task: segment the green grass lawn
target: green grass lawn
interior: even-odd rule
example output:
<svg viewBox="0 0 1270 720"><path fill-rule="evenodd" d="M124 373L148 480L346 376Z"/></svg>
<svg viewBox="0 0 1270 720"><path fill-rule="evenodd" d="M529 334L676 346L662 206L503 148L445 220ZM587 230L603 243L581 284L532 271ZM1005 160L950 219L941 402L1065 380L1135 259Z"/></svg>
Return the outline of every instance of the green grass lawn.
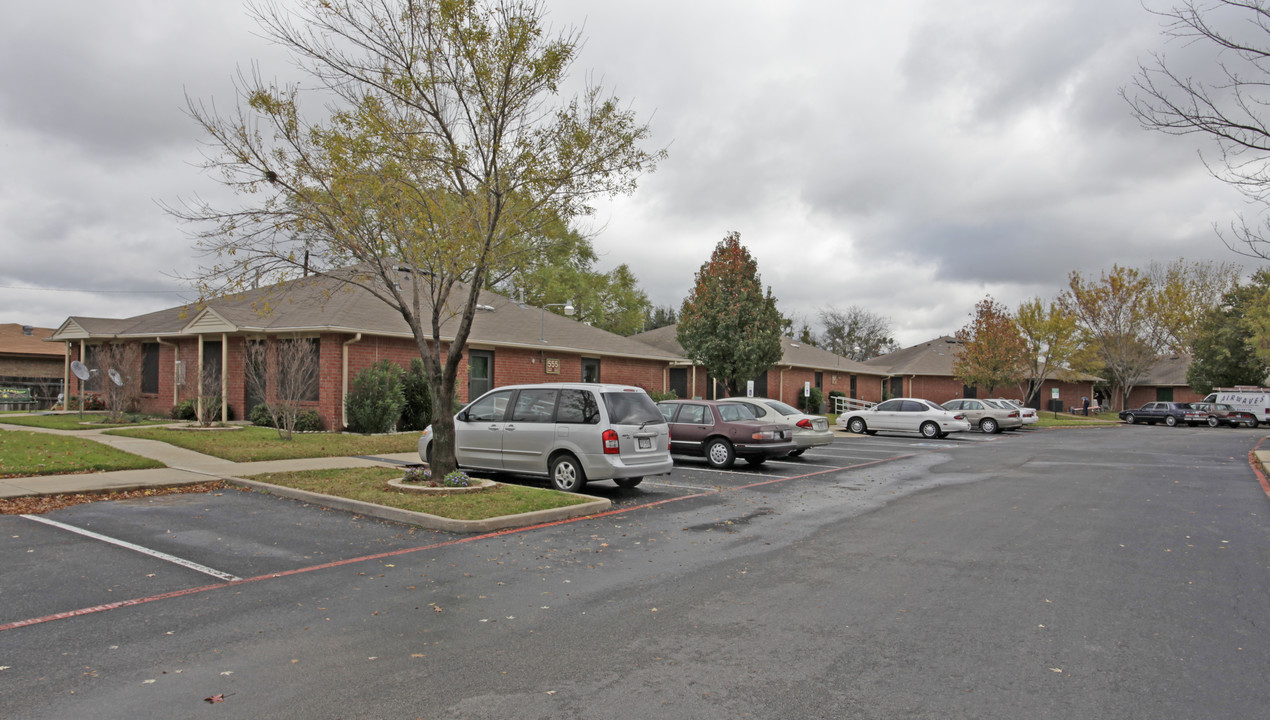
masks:
<svg viewBox="0 0 1270 720"><path fill-rule="evenodd" d="M1105 412L1091 416L1076 415L1060 412L1056 414L1050 411L1038 411L1038 422L1031 427L1045 428L1050 427L1107 427L1122 424L1115 412Z"/></svg>
<svg viewBox="0 0 1270 720"><path fill-rule="evenodd" d="M170 419L146 418L135 422L111 423L107 414L101 413L84 413L82 422L78 413L43 415L30 414L12 415L0 415L0 423L60 430L81 430L103 428L117 428L131 425L158 424L172 423Z"/></svg>
<svg viewBox="0 0 1270 720"><path fill-rule="evenodd" d="M162 463L118 450L91 440L27 431L0 431L0 476L9 477L80 473L165 467Z"/></svg>
<svg viewBox="0 0 1270 720"><path fill-rule="evenodd" d="M207 430L168 428L134 428L108 431L109 434L157 440L208 455L237 462L245 462L318 457L336 457L410 452L417 450L418 433L367 436L354 434L332 433L315 433L295 434L290 441L282 440L275 429L251 426L247 426L237 430Z"/></svg>
<svg viewBox="0 0 1270 720"><path fill-rule="evenodd" d="M389 468L352 468L263 474L249 477L258 481L410 511L425 513L458 520L477 520L581 504L592 499L552 490L504 484L480 493L438 495L397 492L386 487L387 480L402 476L402 470Z"/></svg>

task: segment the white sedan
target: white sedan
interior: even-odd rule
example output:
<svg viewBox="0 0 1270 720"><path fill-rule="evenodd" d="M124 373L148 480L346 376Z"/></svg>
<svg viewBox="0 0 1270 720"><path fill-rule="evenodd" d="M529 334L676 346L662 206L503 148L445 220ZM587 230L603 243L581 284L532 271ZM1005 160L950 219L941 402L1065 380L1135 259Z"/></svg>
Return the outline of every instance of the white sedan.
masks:
<svg viewBox="0 0 1270 720"><path fill-rule="evenodd" d="M856 434L866 433L872 435L879 431L902 432L916 432L927 438L941 438L953 432L967 432L971 430L971 424L964 415L947 410L929 400L914 398L895 398L883 402L871 408L840 414L837 423Z"/></svg>
<svg viewBox="0 0 1270 720"><path fill-rule="evenodd" d="M1026 407L1019 403L1014 401L1002 398L989 399L985 402L1000 404L1009 408L1019 410L1023 425L1028 425L1037 423L1039 419L1036 409Z"/></svg>
<svg viewBox="0 0 1270 720"><path fill-rule="evenodd" d="M834 435L825 416L804 413L796 408L778 400L758 397L734 397L727 400L745 405L757 418L766 422L780 424L791 430L797 449L789 453L789 456L799 456L809 448L833 443Z"/></svg>

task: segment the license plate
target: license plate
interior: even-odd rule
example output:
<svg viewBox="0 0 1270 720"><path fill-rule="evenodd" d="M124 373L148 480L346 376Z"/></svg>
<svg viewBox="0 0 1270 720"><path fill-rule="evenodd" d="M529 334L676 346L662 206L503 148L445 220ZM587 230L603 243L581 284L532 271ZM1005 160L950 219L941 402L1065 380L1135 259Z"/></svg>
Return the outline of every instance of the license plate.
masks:
<svg viewBox="0 0 1270 720"><path fill-rule="evenodd" d="M652 438L641 437L637 439L637 448L642 450L643 449L652 449Z"/></svg>

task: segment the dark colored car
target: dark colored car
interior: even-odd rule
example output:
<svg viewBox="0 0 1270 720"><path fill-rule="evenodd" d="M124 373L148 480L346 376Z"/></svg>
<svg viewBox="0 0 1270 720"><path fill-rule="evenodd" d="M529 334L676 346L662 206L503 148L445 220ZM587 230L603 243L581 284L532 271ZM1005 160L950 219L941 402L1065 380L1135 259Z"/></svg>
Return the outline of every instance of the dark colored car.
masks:
<svg viewBox="0 0 1270 720"><path fill-rule="evenodd" d="M712 467L723 469L730 468L737 457L744 458L750 465L760 465L770 458L785 456L798 449L792 431L781 425L758 420L745 404L724 400L667 400L657 405L670 427L670 450L672 454L703 456Z"/></svg>
<svg viewBox="0 0 1270 720"><path fill-rule="evenodd" d="M1171 427L1184 423L1193 426L1199 423L1207 423L1208 413L1192 408L1189 403L1173 402L1150 402L1137 409L1121 411L1118 417L1128 424L1134 424L1140 422L1153 425L1161 422Z"/></svg>
<svg viewBox="0 0 1270 720"><path fill-rule="evenodd" d="M1194 402L1191 406L1198 411L1207 413L1207 424L1212 427L1223 425L1234 427L1245 425L1255 428L1258 422L1253 414L1247 411L1234 408L1230 405L1222 403Z"/></svg>

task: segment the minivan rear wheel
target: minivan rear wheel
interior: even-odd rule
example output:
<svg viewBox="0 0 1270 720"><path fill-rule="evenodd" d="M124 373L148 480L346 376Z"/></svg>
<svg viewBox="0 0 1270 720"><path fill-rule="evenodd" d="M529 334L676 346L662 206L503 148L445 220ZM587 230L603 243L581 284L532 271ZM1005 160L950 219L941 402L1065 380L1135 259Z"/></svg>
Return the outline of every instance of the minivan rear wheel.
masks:
<svg viewBox="0 0 1270 720"><path fill-rule="evenodd" d="M577 460L572 455L561 455L553 460L551 467L551 481L554 488L564 492L579 492L586 484L585 474Z"/></svg>

